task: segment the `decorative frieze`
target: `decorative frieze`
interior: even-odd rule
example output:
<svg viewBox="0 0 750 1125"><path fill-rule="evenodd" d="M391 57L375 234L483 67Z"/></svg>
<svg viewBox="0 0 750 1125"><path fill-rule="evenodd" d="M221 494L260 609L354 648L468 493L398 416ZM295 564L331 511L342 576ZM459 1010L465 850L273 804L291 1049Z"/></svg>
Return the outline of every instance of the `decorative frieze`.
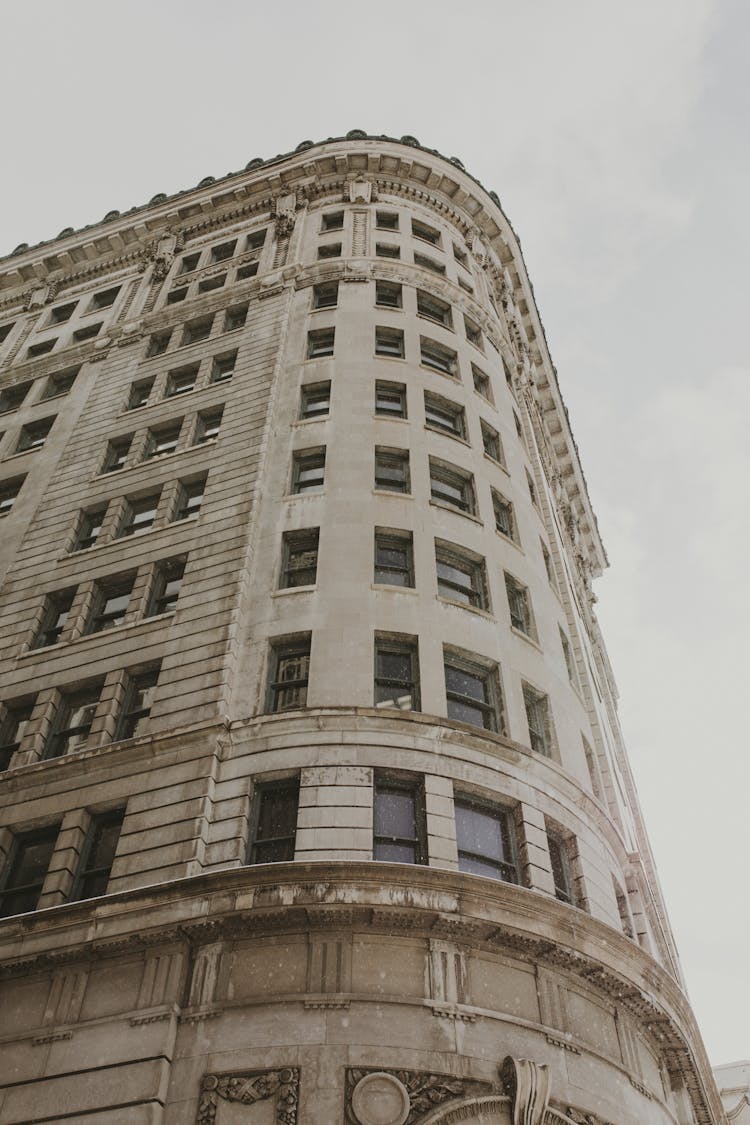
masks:
<svg viewBox="0 0 750 1125"><path fill-rule="evenodd" d="M206 1074L202 1080L196 1121L196 1125L214 1125L220 1100L249 1106L262 1101L274 1100L274 1125L297 1125L298 1115L300 1072L298 1068L281 1068L283 1069L254 1070Z"/></svg>

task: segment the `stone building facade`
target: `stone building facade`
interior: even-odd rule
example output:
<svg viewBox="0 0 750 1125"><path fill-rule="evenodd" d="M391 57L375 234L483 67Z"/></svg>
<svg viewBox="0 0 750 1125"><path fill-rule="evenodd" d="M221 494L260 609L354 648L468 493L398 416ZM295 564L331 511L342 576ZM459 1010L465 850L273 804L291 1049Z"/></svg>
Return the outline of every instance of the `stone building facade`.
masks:
<svg viewBox="0 0 750 1125"><path fill-rule="evenodd" d="M536 1125L705 1125L726 1120L687 999L618 725L614 682L593 608L592 582L607 562L517 238L498 204L461 166L405 137L398 141L354 132L233 173L12 254L0 262L0 1007L0 1125L46 1122L230 1125L395 1125L466 1121Z"/></svg>

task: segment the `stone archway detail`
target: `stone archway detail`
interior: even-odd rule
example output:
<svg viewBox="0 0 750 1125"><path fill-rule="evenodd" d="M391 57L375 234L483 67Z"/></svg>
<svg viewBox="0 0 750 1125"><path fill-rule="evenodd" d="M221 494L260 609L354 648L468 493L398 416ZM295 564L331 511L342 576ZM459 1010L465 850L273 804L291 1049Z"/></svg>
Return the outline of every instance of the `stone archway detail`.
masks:
<svg viewBox="0 0 750 1125"><path fill-rule="evenodd" d="M440 1108L420 1119L419 1125L453 1125L457 1123L467 1121L490 1120L498 1125L503 1125L510 1120L510 1100L507 1096L496 1094L491 1094L469 1098Z"/></svg>
<svg viewBox="0 0 750 1125"><path fill-rule="evenodd" d="M502 1074L504 1086L511 1099L513 1111L512 1118L513 1125L543 1125L548 1105L550 1080L547 1066L527 1059L517 1059L507 1055L502 1067Z"/></svg>

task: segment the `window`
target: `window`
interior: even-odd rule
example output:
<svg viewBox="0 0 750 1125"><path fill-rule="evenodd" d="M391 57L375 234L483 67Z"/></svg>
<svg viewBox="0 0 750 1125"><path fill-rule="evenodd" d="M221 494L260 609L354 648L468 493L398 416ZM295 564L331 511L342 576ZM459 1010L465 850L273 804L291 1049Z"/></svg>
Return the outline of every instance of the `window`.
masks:
<svg viewBox="0 0 750 1125"><path fill-rule="evenodd" d="M0 517L9 514L25 480L25 476L21 476L0 482Z"/></svg>
<svg viewBox="0 0 750 1125"><path fill-rule="evenodd" d="M545 571L549 582L556 590L557 586L551 554L544 541L540 540L542 554Z"/></svg>
<svg viewBox="0 0 750 1125"><path fill-rule="evenodd" d="M8 917L36 910L39 901L59 830L59 825L36 832L20 834L14 839L0 894L0 916Z"/></svg>
<svg viewBox="0 0 750 1125"><path fill-rule="evenodd" d="M200 281L197 288L198 293L201 294L217 290L221 288L225 285L227 277L226 272Z"/></svg>
<svg viewBox="0 0 750 1125"><path fill-rule="evenodd" d="M418 779L395 776L376 772L373 799L373 859L379 861L423 864L427 862L426 834L426 823L422 785Z"/></svg>
<svg viewBox="0 0 750 1125"><path fill-rule="evenodd" d="M376 327L375 332L375 355L393 358L405 358L404 337L404 333L400 330L383 327Z"/></svg>
<svg viewBox="0 0 750 1125"><path fill-rule="evenodd" d="M125 509L119 533L120 537L140 534L150 529L155 521L160 496L159 492L142 497L126 500Z"/></svg>
<svg viewBox="0 0 750 1125"><path fill-rule="evenodd" d="M335 328L327 328L309 332L307 339L307 359L328 357L334 354Z"/></svg>
<svg viewBox="0 0 750 1125"><path fill-rule="evenodd" d="M159 563L156 570L152 591L146 616L151 617L171 612L175 609L182 583L186 562L185 558L179 558L164 561Z"/></svg>
<svg viewBox="0 0 750 1125"><path fill-rule="evenodd" d="M4 343L8 337L14 326L15 321L4 325L0 326L0 344Z"/></svg>
<svg viewBox="0 0 750 1125"><path fill-rule="evenodd" d="M531 501L534 506L538 508L538 499L536 489L533 481L527 469L525 470L528 490Z"/></svg>
<svg viewBox="0 0 750 1125"><path fill-rule="evenodd" d="M430 257L414 252L414 264L431 271L440 275L445 275L446 271L445 265L436 261Z"/></svg>
<svg viewBox="0 0 750 1125"><path fill-rule="evenodd" d="M321 245L318 248L317 256L319 260L324 260L337 258L341 257L342 244L340 242L332 243L334 242Z"/></svg>
<svg viewBox="0 0 750 1125"><path fill-rule="evenodd" d="M509 574L505 573L505 583L512 627L535 640L537 636L528 589Z"/></svg>
<svg viewBox="0 0 750 1125"><path fill-rule="evenodd" d="M547 757L551 756L553 741L549 702L547 696L537 691L528 684L523 684L523 695L529 731L530 743L532 750Z"/></svg>
<svg viewBox="0 0 750 1125"><path fill-rule="evenodd" d="M260 250L263 246L266 240L267 228L262 229L262 230L250 233L247 237L245 252L251 252Z"/></svg>
<svg viewBox="0 0 750 1125"><path fill-rule="evenodd" d="M375 528L374 583L409 588L414 588L413 537L411 532L391 531L387 529Z"/></svg>
<svg viewBox="0 0 750 1125"><path fill-rule="evenodd" d="M466 426L464 408L449 400L425 391L424 393L425 423L428 427L465 440L466 436Z"/></svg>
<svg viewBox="0 0 750 1125"><path fill-rule="evenodd" d="M75 539L73 550L84 550L96 545L103 525L106 508L82 512Z"/></svg>
<svg viewBox="0 0 750 1125"><path fill-rule="evenodd" d="M192 365L170 371L168 375L165 397L171 397L192 391L195 387L198 376L199 368L199 364L192 364Z"/></svg>
<svg viewBox="0 0 750 1125"><path fill-rule="evenodd" d="M201 509L207 478L203 476L194 480L180 483L174 520L180 520L199 515Z"/></svg>
<svg viewBox="0 0 750 1125"><path fill-rule="evenodd" d="M468 342L481 350L483 346L482 341L482 334L479 326L469 319L468 317L464 316L465 335Z"/></svg>
<svg viewBox="0 0 750 1125"><path fill-rule="evenodd" d="M546 833L551 865L555 895L557 899L568 904L575 905L574 886L570 858L570 842L560 833L547 827Z"/></svg>
<svg viewBox="0 0 750 1125"><path fill-rule="evenodd" d="M54 417L40 420L36 422L30 423L22 427L15 452L20 452L37 449L43 446L55 420Z"/></svg>
<svg viewBox="0 0 750 1125"><path fill-rule="evenodd" d="M55 758L84 749L90 734L101 692L101 685L97 683L76 692L62 694L57 709L54 723L45 747L43 757L46 760Z"/></svg>
<svg viewBox="0 0 750 1125"><path fill-rule="evenodd" d="M374 490L410 494L409 452L405 450L391 449L376 447L375 454Z"/></svg>
<svg viewBox="0 0 750 1125"><path fill-rule="evenodd" d="M57 338L53 338L30 346L27 350L27 358L34 358L49 353L54 347L57 342Z"/></svg>
<svg viewBox="0 0 750 1125"><path fill-rule="evenodd" d="M167 351L171 338L172 330L170 330L152 335L150 339L146 354L147 358L155 357L162 354Z"/></svg>
<svg viewBox="0 0 750 1125"><path fill-rule="evenodd" d="M117 286L94 294L89 305L88 311L100 310L113 306L121 287Z"/></svg>
<svg viewBox="0 0 750 1125"><path fill-rule="evenodd" d="M321 231L335 231L343 229L344 223L344 211L336 211L323 214L321 218Z"/></svg>
<svg viewBox="0 0 750 1125"><path fill-rule="evenodd" d="M331 388L330 381L304 385L301 389L300 410L300 420L313 419L329 415L330 408Z"/></svg>
<svg viewBox="0 0 750 1125"><path fill-rule="evenodd" d="M73 333L73 342L80 343L92 339L97 336L102 326L102 321L83 328L79 329Z"/></svg>
<svg viewBox="0 0 750 1125"><path fill-rule="evenodd" d="M400 259L401 254L400 247L395 244L377 242L376 245L376 256L392 259Z"/></svg>
<svg viewBox="0 0 750 1125"><path fill-rule="evenodd" d="M514 883L519 883L515 835L511 810L458 797L454 800L459 870Z"/></svg>
<svg viewBox="0 0 750 1125"><path fill-rule="evenodd" d="M212 383L222 382L231 378L234 372L237 358L237 350L213 357L210 378Z"/></svg>
<svg viewBox="0 0 750 1125"><path fill-rule="evenodd" d="M519 417L514 410L513 414L516 432L519 439L525 448L525 439L521 422Z"/></svg>
<svg viewBox="0 0 750 1125"><path fill-rule="evenodd" d="M268 695L268 711L274 713L290 711L305 707L307 702L311 641L310 633L293 640L273 643L271 655L271 670Z"/></svg>
<svg viewBox="0 0 750 1125"><path fill-rule="evenodd" d="M297 494L322 491L324 484L326 452L324 448L316 450L303 450L295 452L293 456L292 493Z"/></svg>
<svg viewBox="0 0 750 1125"><path fill-rule="evenodd" d="M514 393L512 374L509 366L504 357L501 357L504 373L506 383L509 390Z"/></svg>
<svg viewBox="0 0 750 1125"><path fill-rule="evenodd" d="M635 940L635 930L628 898L626 893L613 876L613 885L622 931L630 939Z"/></svg>
<svg viewBox="0 0 750 1125"><path fill-rule="evenodd" d="M456 352L446 348L435 341L424 337L420 337L420 362L425 366L454 378L458 376L458 361Z"/></svg>
<svg viewBox="0 0 750 1125"><path fill-rule="evenodd" d="M139 409L147 404L154 384L154 377L147 379L138 381L133 383L130 390L127 406L128 410Z"/></svg>
<svg viewBox="0 0 750 1125"><path fill-rule="evenodd" d="M382 416L402 418L407 418L407 403L406 386L400 383L383 381L377 381L375 389L375 413Z"/></svg>
<svg viewBox="0 0 750 1125"><path fill-rule="evenodd" d="M259 262L255 260L244 265L237 269L236 278L239 281L253 278L257 275L259 267Z"/></svg>
<svg viewBox="0 0 750 1125"><path fill-rule="evenodd" d="M79 901L105 895L125 813L125 809L118 809L92 817L91 824L84 845L77 874L69 901Z"/></svg>
<svg viewBox="0 0 750 1125"><path fill-rule="evenodd" d="M565 662L566 668L571 685L578 688L578 678L570 641L560 627L559 631L560 639Z"/></svg>
<svg viewBox="0 0 750 1125"><path fill-rule="evenodd" d="M46 382L42 398L44 400L60 396L69 392L73 385L80 368L76 367L51 375Z"/></svg>
<svg viewBox="0 0 750 1125"><path fill-rule="evenodd" d="M442 541L436 541L435 546L438 593L439 597L489 611L489 599L485 565L483 560Z"/></svg>
<svg viewBox="0 0 750 1125"><path fill-rule="evenodd" d="M420 711L419 670L417 640L413 638L390 637L385 635L376 635L375 642L374 704L375 708Z"/></svg>
<svg viewBox="0 0 750 1125"><path fill-rule="evenodd" d="M181 343L182 346L188 346L207 339L210 335L213 322L213 316L193 320L184 325Z"/></svg>
<svg viewBox="0 0 750 1125"><path fill-rule="evenodd" d="M223 406L212 410L199 413L197 420L195 435L193 445L205 444L217 438L219 433L223 416Z"/></svg>
<svg viewBox="0 0 750 1125"><path fill-rule="evenodd" d="M395 308L402 308L402 288L401 284L393 283L382 281L376 281L376 305L380 307Z"/></svg>
<svg viewBox="0 0 750 1125"><path fill-rule="evenodd" d="M211 248L209 261L213 264L219 263L230 259L234 254L237 243L236 239L220 244Z"/></svg>
<svg viewBox="0 0 750 1125"><path fill-rule="evenodd" d="M257 785L254 792L252 819L253 828L251 845L248 856L248 864L256 864L274 862L286 862L294 860L297 816L299 797L299 780L295 778L283 781Z"/></svg>
<svg viewBox="0 0 750 1125"><path fill-rule="evenodd" d="M10 768L11 759L20 746L27 726L31 718L34 702L6 704L0 723L0 771L4 771Z"/></svg>
<svg viewBox="0 0 750 1125"><path fill-rule="evenodd" d="M497 670L447 651L444 658L444 671L448 717L453 720L504 733L504 711Z"/></svg>
<svg viewBox="0 0 750 1125"><path fill-rule="evenodd" d="M596 798L601 801L603 800L603 785L599 765L593 750L583 735L582 737L583 747L592 790Z"/></svg>
<svg viewBox="0 0 750 1125"><path fill-rule="evenodd" d="M451 306L445 302L423 291L417 289L417 309L419 315L444 326L448 329L452 329L452 313Z"/></svg>
<svg viewBox="0 0 750 1125"><path fill-rule="evenodd" d="M495 520L496 530L512 541L517 543L517 537L513 507L512 503L499 493L492 489L492 495L493 507Z"/></svg>
<svg viewBox="0 0 750 1125"><path fill-rule="evenodd" d="M182 424L181 420L159 429L149 430L144 455L144 459L151 459L175 452L179 440Z"/></svg>
<svg viewBox="0 0 750 1125"><path fill-rule="evenodd" d="M135 575L131 574L103 580L97 583L89 619L85 632L89 634L100 632L120 625L124 622L134 585Z"/></svg>
<svg viewBox="0 0 750 1125"><path fill-rule="evenodd" d="M245 326L249 307L247 303L236 306L226 310L224 322L224 332L228 332L241 329Z"/></svg>
<svg viewBox="0 0 750 1125"><path fill-rule="evenodd" d="M335 281L320 284L313 286L313 309L319 309L337 307L339 282Z"/></svg>
<svg viewBox="0 0 750 1125"><path fill-rule="evenodd" d="M399 217L397 212L376 211L376 225L377 229L396 231L399 229Z"/></svg>
<svg viewBox="0 0 750 1125"><path fill-rule="evenodd" d="M502 446L499 434L496 430L483 420L480 419L480 425L482 438L482 442L484 453L492 460L501 465L504 465L504 458Z"/></svg>
<svg viewBox="0 0 750 1125"><path fill-rule="evenodd" d="M457 280L460 287L466 292L473 295L474 291L473 286L466 281L462 276L458 276Z"/></svg>
<svg viewBox="0 0 750 1125"><path fill-rule="evenodd" d="M283 537L282 562L279 588L284 589L311 586L316 584L319 540L319 528L314 528L284 533Z"/></svg>
<svg viewBox="0 0 750 1125"><path fill-rule="evenodd" d="M437 229L433 228L422 222L412 219L411 224L412 236L427 242L436 247L440 247L440 233Z"/></svg>
<svg viewBox="0 0 750 1125"><path fill-rule="evenodd" d="M460 247L456 244L453 244L453 255L455 260L466 269L468 269L468 256L465 250Z"/></svg>
<svg viewBox="0 0 750 1125"><path fill-rule="evenodd" d="M491 403L493 402L491 390L491 385L489 377L480 369L472 363L471 367L474 390L482 397Z"/></svg>
<svg viewBox="0 0 750 1125"><path fill-rule="evenodd" d="M47 597L39 629L34 642L34 648L43 648L57 644L68 620L76 590L73 588L51 595Z"/></svg>
<svg viewBox="0 0 750 1125"><path fill-rule="evenodd" d="M183 256L178 274L185 274L194 271L198 266L200 256L200 252Z"/></svg>
<svg viewBox="0 0 750 1125"><path fill-rule="evenodd" d="M19 408L25 399L28 392L32 385L32 381L17 383L11 386L6 387L0 390L0 413L8 412Z"/></svg>
<svg viewBox="0 0 750 1125"><path fill-rule="evenodd" d="M53 308L50 313L48 325L57 325L65 323L70 319L77 306L78 301L73 302Z"/></svg>
<svg viewBox="0 0 750 1125"><path fill-rule="evenodd" d="M475 514L476 504L473 477L462 470L436 461L430 458L430 483L431 497L434 502L451 508L466 514Z"/></svg>
<svg viewBox="0 0 750 1125"><path fill-rule="evenodd" d="M158 666L128 677L123 707L116 736L117 741L138 737L146 732L160 670Z"/></svg>

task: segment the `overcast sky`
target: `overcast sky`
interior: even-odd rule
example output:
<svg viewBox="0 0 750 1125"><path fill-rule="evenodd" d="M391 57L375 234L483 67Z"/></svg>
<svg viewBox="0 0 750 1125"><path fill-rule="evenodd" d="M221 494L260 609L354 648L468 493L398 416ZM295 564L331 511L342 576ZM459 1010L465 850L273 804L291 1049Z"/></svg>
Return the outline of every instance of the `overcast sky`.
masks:
<svg viewBox="0 0 750 1125"><path fill-rule="evenodd" d="M3 161L0 253L97 220L111 209L125 209L279 152L357 128L398 137L408 133L463 164L500 198L522 244L612 567L597 585L599 614L620 687L622 720L692 1000L713 1064L750 1057L747 1002L750 991L748 854L750 777L747 715L748 567L750 364L747 353L750 169L747 139L749 6L741 0L475 0L364 4L291 0L276 5L228 0L129 0L129 4L43 0L4 6L0 77Z"/></svg>

